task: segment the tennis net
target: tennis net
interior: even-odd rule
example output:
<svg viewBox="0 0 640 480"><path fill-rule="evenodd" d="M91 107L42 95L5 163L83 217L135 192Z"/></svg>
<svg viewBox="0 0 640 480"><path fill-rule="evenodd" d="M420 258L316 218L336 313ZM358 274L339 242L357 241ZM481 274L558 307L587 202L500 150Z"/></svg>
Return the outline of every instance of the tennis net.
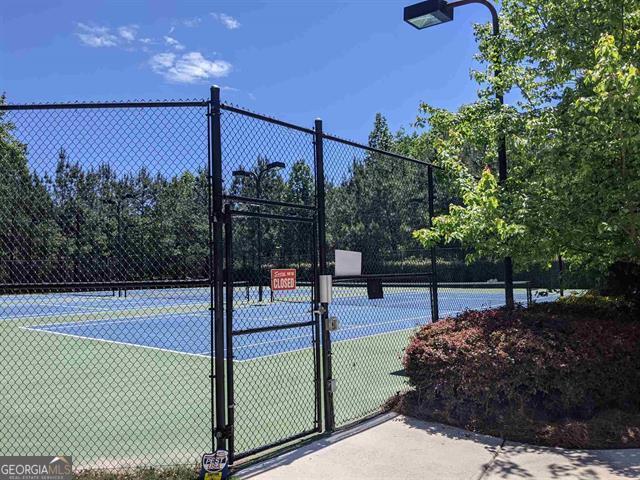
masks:
<svg viewBox="0 0 640 480"><path fill-rule="evenodd" d="M430 281L412 282L382 280L382 287L383 293L382 298L369 298L369 294L366 280L356 280L342 281L334 279L332 290L332 306L346 305L387 308L430 308L431 302L431 289L433 285ZM505 288L504 282L445 282L437 284L439 294L444 301L452 301L459 300L461 305L467 305L471 309L476 305L485 305L483 298L492 299L492 304L501 299ZM296 291L273 292L272 301L277 302L302 303L304 301ZM520 299L527 302L531 302L531 289L528 281L514 282L514 288ZM311 289L311 284L299 283L298 288Z"/></svg>

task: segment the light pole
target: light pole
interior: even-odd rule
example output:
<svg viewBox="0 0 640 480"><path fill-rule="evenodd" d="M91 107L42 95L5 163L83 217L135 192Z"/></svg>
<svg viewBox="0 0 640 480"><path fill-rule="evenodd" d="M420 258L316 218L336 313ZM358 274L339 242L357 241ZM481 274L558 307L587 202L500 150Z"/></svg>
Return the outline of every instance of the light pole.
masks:
<svg viewBox="0 0 640 480"><path fill-rule="evenodd" d="M108 204L116 206L117 233L116 238L117 238L118 250L122 249L123 238L122 231L122 205L125 200L133 199L138 197L138 194L130 193L120 193L114 198L110 198L103 200ZM122 258L122 252L118 251L118 274L119 280L123 280L122 269L123 265ZM111 272L111 277L115 276ZM115 280L112 277L111 281Z"/></svg>
<svg viewBox="0 0 640 480"><path fill-rule="evenodd" d="M483 5L491 12L493 31L493 35L497 37L500 33L498 15L494 5L486 0L460 0L449 3L445 0L427 0L404 8L404 20L418 29L423 29L453 20L455 8L474 3ZM514 307L513 286L513 270L511 257L507 256L504 260L505 292L506 305L510 309ZM507 165L506 144L504 132L500 132L498 139L498 161L499 183L504 184L507 178ZM499 88L496 92L496 98L500 105L504 105L504 97ZM498 66L495 71L495 77L499 76L500 70Z"/></svg>
<svg viewBox="0 0 640 480"><path fill-rule="evenodd" d="M279 168L285 168L285 164L282 162L273 162L266 165L257 172L240 169L232 172L232 176L239 176L251 178L255 181L256 196L257 200L261 198L262 190L262 183L263 175L272 170ZM258 244L257 248L258 264L258 286L259 302L262 302L263 298L262 269L262 233L261 220L258 216L258 228L257 237Z"/></svg>

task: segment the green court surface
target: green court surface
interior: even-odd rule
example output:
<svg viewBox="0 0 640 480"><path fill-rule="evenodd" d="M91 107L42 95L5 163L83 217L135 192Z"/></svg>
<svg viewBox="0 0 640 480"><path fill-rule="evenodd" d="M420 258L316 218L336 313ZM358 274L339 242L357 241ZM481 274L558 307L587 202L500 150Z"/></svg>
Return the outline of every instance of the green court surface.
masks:
<svg viewBox="0 0 640 480"><path fill-rule="evenodd" d="M211 414L210 361L204 357L77 338L21 328L35 324L33 318L0 322L2 376L0 380L0 423L4 426L0 435L0 451L7 455L70 454L78 468L149 465L190 464L196 462L202 453L211 449ZM235 368L236 386L236 450L248 450L314 426L314 387L310 348L237 363ZM335 398L337 423L342 424L368 413L405 384L403 377L390 374L401 369L400 357L410 332L392 332L382 335L339 342L334 345L334 374L339 381ZM37 318L37 323L51 323L57 320ZM78 315L68 321L80 321Z"/></svg>
<svg viewBox="0 0 640 480"><path fill-rule="evenodd" d="M92 308L68 309L73 302L42 296L35 298L0 299L5 312L25 303L21 314L3 315L0 321L0 362L3 368L0 377L0 452L6 455L72 455L76 469L195 464L202 453L211 450L211 397L208 304L197 301L176 301L158 304L134 297L111 308L105 299L85 300ZM249 346L260 354L237 355L234 362L235 384L235 450L243 453L315 428L316 410L313 349L292 343L283 351L282 341L268 335L255 338ZM375 412L389 397L408 387L402 372L402 353L416 327L429 321L429 308L421 308L417 317L413 307L398 306L378 308L355 305L335 306L333 313L352 322L336 333L333 345L333 377L338 381L334 397L336 424L341 426ZM281 317L301 315L295 304L283 303L278 306ZM246 308L254 317L267 316L271 307ZM100 326L104 331L85 335L79 328ZM46 316L40 313L65 308L67 312ZM476 290L456 293L472 300ZM166 338L177 341L177 348L166 345ZM483 294L499 298L500 290ZM120 341L124 324L127 341ZM135 333L141 340L129 341ZM43 308L34 309L38 301Z"/></svg>

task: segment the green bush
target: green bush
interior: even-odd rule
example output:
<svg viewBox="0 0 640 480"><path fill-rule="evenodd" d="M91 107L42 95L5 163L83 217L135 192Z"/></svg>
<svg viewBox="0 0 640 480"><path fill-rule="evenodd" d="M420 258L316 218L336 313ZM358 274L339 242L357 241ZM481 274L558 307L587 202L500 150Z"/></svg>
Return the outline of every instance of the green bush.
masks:
<svg viewBox="0 0 640 480"><path fill-rule="evenodd" d="M556 422L571 419L585 420L612 409L640 413L640 322L630 321L631 306L627 301L587 295L583 297L572 297L559 302L535 305L531 309L472 311L424 327L415 335L405 353L404 364L411 385L415 387L413 401L418 412L438 412L439 418L454 424L474 429L490 426L495 430L511 425L539 421Z"/></svg>

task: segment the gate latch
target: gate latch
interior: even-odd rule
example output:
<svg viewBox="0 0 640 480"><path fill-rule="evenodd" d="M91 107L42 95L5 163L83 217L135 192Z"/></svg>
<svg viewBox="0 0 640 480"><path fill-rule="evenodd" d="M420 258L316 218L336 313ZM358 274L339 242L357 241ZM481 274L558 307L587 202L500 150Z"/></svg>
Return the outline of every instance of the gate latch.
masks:
<svg viewBox="0 0 640 480"><path fill-rule="evenodd" d="M329 317L326 322L326 330L329 331L335 331L339 329L339 321L337 317Z"/></svg>

